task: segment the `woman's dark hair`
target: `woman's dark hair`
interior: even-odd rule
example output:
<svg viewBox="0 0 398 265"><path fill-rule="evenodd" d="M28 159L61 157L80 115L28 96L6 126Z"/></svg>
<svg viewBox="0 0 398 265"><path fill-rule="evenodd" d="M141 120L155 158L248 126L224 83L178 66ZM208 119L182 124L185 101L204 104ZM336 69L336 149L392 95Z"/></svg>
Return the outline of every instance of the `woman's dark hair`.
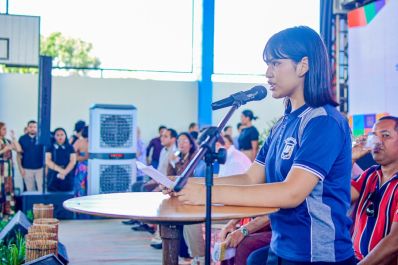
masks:
<svg viewBox="0 0 398 265"><path fill-rule="evenodd" d="M181 132L178 136L178 138L183 135L187 137L191 145L191 147L189 151L190 156L191 155L196 152L197 148L197 145L194 139L189 132Z"/></svg>
<svg viewBox="0 0 398 265"><path fill-rule="evenodd" d="M83 130L86 125L85 121L81 120L80 120L76 122L74 127L74 131L78 133L79 133Z"/></svg>
<svg viewBox="0 0 398 265"><path fill-rule="evenodd" d="M273 35L266 44L263 54L263 58L265 62L269 62L274 59L290 59L297 63L299 63L304 57L308 58L309 69L305 75L304 90L304 99L307 104L312 107L317 107L328 104L335 106L339 105L333 98L331 87L331 77L330 64L326 48L321 38L315 31L308 27L304 26L299 26L283 30ZM289 112L291 108L289 99L286 102L286 108Z"/></svg>
<svg viewBox="0 0 398 265"><path fill-rule="evenodd" d="M52 144L56 143L55 135L57 131L63 131L65 135L65 140L64 145L69 145L69 143L66 131L64 128L60 127L59 127L55 129L54 130L51 134L51 139L52 137L51 142Z"/></svg>
<svg viewBox="0 0 398 265"><path fill-rule="evenodd" d="M242 111L242 115L243 115L251 120L255 120L259 118L256 116L254 116L253 112L251 110L245 109L247 110Z"/></svg>
<svg viewBox="0 0 398 265"><path fill-rule="evenodd" d="M82 133L82 137L86 139L88 138L89 127L87 125L83 128Z"/></svg>

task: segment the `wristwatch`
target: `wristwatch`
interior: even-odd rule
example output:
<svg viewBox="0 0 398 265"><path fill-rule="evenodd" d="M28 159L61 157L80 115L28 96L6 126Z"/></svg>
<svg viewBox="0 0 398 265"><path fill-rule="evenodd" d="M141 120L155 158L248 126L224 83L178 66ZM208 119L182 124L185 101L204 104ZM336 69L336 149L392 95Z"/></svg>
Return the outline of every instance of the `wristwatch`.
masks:
<svg viewBox="0 0 398 265"><path fill-rule="evenodd" d="M245 226L241 226L239 229L243 235L245 237L249 235L249 231L248 230Z"/></svg>

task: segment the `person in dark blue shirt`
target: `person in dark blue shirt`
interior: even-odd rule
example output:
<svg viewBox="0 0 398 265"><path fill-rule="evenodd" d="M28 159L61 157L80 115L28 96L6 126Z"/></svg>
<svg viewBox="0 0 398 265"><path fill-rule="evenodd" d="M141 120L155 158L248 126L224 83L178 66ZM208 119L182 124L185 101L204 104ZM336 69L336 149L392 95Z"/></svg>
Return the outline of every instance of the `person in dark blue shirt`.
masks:
<svg viewBox="0 0 398 265"><path fill-rule="evenodd" d="M247 109L242 112L241 119L241 123L243 127L242 131L240 132L238 140L239 150L243 152L252 162L255 158L258 151L259 132L258 131L256 127L252 125L252 121L257 119L258 117L254 116L253 112L252 111Z"/></svg>
<svg viewBox="0 0 398 265"><path fill-rule="evenodd" d="M274 98L285 100L285 114L275 125L249 170L244 174L217 179L213 188L213 203L228 205L272 207L281 208L269 216L272 228L272 238L267 257L263 257L259 264L356 264L349 229L351 222L347 214L350 204L351 150L351 139L349 126L346 120L336 109L337 104L332 97L329 63L326 49L319 35L308 27L301 26L286 29L272 36L265 47L263 57L268 67L266 73L271 93ZM190 204L205 204L205 188L202 183L191 179L181 192L176 194L181 201ZM250 234L250 229L245 235Z"/></svg>
<svg viewBox="0 0 398 265"><path fill-rule="evenodd" d="M151 165L156 169L157 169L159 163L159 159L161 150L163 147L161 144L160 136L164 133L167 129L168 128L162 125L158 128L159 136L152 139L146 149L146 151L147 163ZM152 153L151 155L151 151L152 149Z"/></svg>
<svg viewBox="0 0 398 265"><path fill-rule="evenodd" d="M18 166L22 177L26 186L26 191L33 191L37 190L41 192L43 188L43 171L44 157L43 155L44 151L42 145L38 144L37 133L37 125L36 121L32 120L27 123L27 133L20 137L19 142L22 150L19 154L17 158Z"/></svg>

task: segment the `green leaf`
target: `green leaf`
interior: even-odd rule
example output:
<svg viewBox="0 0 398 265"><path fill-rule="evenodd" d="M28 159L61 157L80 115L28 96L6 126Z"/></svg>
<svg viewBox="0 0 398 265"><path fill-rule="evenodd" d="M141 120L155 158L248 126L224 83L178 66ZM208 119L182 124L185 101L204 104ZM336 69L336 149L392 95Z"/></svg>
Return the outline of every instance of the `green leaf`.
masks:
<svg viewBox="0 0 398 265"><path fill-rule="evenodd" d="M275 118L268 122L266 127L260 135L259 138L259 147L261 148L265 141L269 135L273 126L278 122L279 118Z"/></svg>

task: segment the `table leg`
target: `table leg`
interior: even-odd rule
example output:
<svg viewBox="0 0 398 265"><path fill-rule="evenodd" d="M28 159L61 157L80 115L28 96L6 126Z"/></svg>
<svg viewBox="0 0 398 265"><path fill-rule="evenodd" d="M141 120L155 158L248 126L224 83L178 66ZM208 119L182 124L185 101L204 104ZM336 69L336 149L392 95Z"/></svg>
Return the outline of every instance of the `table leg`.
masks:
<svg viewBox="0 0 398 265"><path fill-rule="evenodd" d="M178 226L174 225L160 225L160 235L162 239L163 243L163 260L162 264L165 265L178 265L178 257L180 245L180 242Z"/></svg>

